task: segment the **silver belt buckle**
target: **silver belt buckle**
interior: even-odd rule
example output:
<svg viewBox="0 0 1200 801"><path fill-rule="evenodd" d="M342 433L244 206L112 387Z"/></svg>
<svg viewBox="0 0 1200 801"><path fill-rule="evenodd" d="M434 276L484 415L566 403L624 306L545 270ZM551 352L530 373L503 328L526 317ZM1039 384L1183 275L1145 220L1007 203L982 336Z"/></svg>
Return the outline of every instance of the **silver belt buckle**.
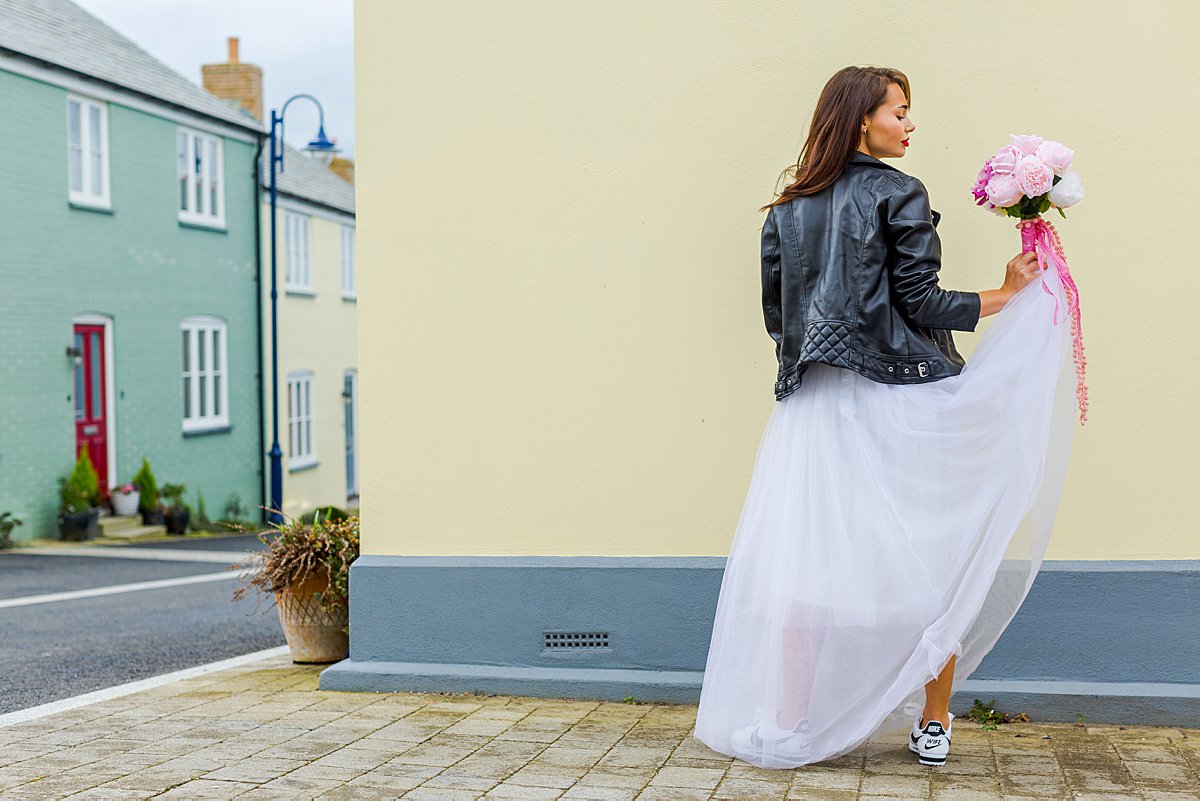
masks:
<svg viewBox="0 0 1200 801"><path fill-rule="evenodd" d="M923 377L928 374L927 364L926 362L922 362L917 365L919 375Z"/></svg>

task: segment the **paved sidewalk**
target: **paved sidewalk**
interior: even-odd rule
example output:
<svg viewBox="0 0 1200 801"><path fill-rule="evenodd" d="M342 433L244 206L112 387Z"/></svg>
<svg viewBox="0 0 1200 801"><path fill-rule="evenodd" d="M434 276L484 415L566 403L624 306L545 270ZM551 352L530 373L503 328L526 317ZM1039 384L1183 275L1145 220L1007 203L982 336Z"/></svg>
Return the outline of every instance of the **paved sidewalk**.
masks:
<svg viewBox="0 0 1200 801"><path fill-rule="evenodd" d="M847 799L880 797L970 799L1021 798L1200 799L1200 729L1014 723L990 731L956 718L952 753L946 767L921 767L903 742L869 742L847 756L795 770L767 770L717 754L691 737L696 706L559 700L508 696L337 693L316 690L319 666L296 666L284 655L0 729L0 798L182 798L305 799L309 798L510 799Z"/></svg>

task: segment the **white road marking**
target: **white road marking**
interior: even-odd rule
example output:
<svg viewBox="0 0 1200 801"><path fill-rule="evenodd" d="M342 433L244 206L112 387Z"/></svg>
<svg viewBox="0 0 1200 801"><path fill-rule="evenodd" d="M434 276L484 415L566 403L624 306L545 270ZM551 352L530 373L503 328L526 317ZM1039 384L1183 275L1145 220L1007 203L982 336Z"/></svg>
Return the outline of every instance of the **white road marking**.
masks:
<svg viewBox="0 0 1200 801"><path fill-rule="evenodd" d="M66 548L44 547L27 547L15 549L9 552L15 555L27 554L45 556L74 556L168 561L208 562L229 564L245 559L253 551L218 551L191 549L161 548L134 548L126 546L83 546Z"/></svg>
<svg viewBox="0 0 1200 801"><path fill-rule="evenodd" d="M240 570L138 582L85 589L4 599L0 599L0 609L66 601L108 595L219 581L240 578L253 570Z"/></svg>
<svg viewBox="0 0 1200 801"><path fill-rule="evenodd" d="M285 645L182 670L124 684L0 715L0 728L33 720L57 713L116 698L183 680L255 662L289 653L289 648Z"/></svg>

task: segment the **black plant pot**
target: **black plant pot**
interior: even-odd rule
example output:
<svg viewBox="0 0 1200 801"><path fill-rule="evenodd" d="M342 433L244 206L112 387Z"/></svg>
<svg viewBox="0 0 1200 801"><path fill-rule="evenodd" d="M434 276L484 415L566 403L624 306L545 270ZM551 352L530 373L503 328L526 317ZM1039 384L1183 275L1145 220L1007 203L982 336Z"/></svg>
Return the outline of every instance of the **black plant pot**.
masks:
<svg viewBox="0 0 1200 801"><path fill-rule="evenodd" d="M69 541L82 541L95 539L99 534L99 522L100 508L96 507L87 512L62 514L58 516L58 525L62 539Z"/></svg>
<svg viewBox="0 0 1200 801"><path fill-rule="evenodd" d="M153 510L140 510L141 517L143 525L159 525L163 523L163 513L161 509L157 509Z"/></svg>
<svg viewBox="0 0 1200 801"><path fill-rule="evenodd" d="M165 521L167 533L180 535L186 534L190 515L188 509L168 509L165 514Z"/></svg>

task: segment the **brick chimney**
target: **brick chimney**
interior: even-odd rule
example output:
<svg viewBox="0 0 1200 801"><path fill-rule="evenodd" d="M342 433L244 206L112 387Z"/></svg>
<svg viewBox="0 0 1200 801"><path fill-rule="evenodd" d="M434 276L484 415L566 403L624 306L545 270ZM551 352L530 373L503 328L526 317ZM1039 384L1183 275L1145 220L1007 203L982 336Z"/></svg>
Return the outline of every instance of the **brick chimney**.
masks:
<svg viewBox="0 0 1200 801"><path fill-rule="evenodd" d="M239 63L238 37L228 37L228 61L225 63L202 65L202 80L203 88L213 95L224 99L237 101L241 107L250 113L260 122L264 120L264 107L262 83L263 71L258 65Z"/></svg>
<svg viewBox="0 0 1200 801"><path fill-rule="evenodd" d="M328 168L340 178L353 185L355 181L355 164L354 160L341 157L335 156Z"/></svg>

